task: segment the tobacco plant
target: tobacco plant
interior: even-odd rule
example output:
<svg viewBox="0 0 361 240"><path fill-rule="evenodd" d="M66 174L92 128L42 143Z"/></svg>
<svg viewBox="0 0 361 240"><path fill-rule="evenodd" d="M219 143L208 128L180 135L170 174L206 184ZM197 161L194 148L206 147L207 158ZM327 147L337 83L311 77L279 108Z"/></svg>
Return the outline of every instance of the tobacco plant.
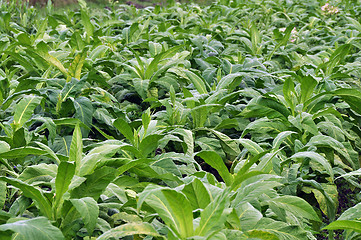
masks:
<svg viewBox="0 0 361 240"><path fill-rule="evenodd" d="M79 0L79 6L72 10L55 9L50 0L44 10L11 1L0 1L0 238L5 239L235 239L358 239L360 231L360 182L361 120L360 58L360 7L357 1L268 1L218 0L208 6L171 2L141 9L111 1L105 9L90 9L84 0Z"/></svg>

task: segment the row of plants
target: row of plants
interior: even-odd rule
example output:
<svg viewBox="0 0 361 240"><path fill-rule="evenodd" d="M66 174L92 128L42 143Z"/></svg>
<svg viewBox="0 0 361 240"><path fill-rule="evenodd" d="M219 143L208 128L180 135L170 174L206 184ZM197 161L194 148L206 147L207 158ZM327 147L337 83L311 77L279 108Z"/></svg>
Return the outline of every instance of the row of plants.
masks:
<svg viewBox="0 0 361 240"><path fill-rule="evenodd" d="M220 0L204 8L194 4L183 5L169 1L167 6L157 6L140 9L114 2L104 9L89 9L85 1L79 0L79 9L58 14L50 2L44 10L4 1L0 3L0 212L0 239L240 239L359 239L361 231L360 181L361 123L360 59L361 7L356 1L264 1Z"/></svg>

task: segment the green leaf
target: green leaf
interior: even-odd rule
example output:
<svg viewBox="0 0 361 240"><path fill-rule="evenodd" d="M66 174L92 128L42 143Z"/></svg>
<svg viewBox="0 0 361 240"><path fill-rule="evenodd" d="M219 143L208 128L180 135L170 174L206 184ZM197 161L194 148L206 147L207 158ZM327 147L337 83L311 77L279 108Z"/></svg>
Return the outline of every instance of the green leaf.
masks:
<svg viewBox="0 0 361 240"><path fill-rule="evenodd" d="M328 161L327 159L326 159L321 155L315 152L311 152L308 151L304 152L300 152L296 153L289 158L310 158L311 160L316 162L322 165L326 171L331 177L333 179L334 176L333 171L331 165Z"/></svg>
<svg viewBox="0 0 361 240"><path fill-rule="evenodd" d="M14 148L7 152L0 153L0 158L21 158L30 155L42 155L46 154L46 151L39 148L32 147L28 146L30 147Z"/></svg>
<svg viewBox="0 0 361 240"><path fill-rule="evenodd" d="M228 208L229 202L229 190L223 190L223 192L216 197L201 213L201 218L198 226L195 231L195 234L201 236L205 236L212 231L216 231L222 229L223 225L226 220L226 214L224 214L224 211Z"/></svg>
<svg viewBox="0 0 361 240"><path fill-rule="evenodd" d="M290 131L285 131L280 133L276 136L276 139L275 137L272 144L272 146L273 144L272 149L277 150L278 150L283 141L286 141L284 140L289 139L289 136L293 134L296 134L296 132Z"/></svg>
<svg viewBox="0 0 361 240"><path fill-rule="evenodd" d="M221 141L222 148L224 149L225 153L229 154L233 156L238 156L240 153L239 145L235 139L232 139L225 134L215 130L211 129L206 129L208 130L218 137Z"/></svg>
<svg viewBox="0 0 361 240"><path fill-rule="evenodd" d="M306 145L307 146L311 146L329 148L334 150L341 156L347 160L354 170L359 168L359 162L356 156L351 157L349 153L349 152L344 145L335 139L329 136L321 135L317 135L313 137L312 137Z"/></svg>
<svg viewBox="0 0 361 240"><path fill-rule="evenodd" d="M183 141L186 147L186 151L185 151L187 155L192 156L194 152L194 145L193 132L189 130L181 128L176 128L172 133L181 135L183 137Z"/></svg>
<svg viewBox="0 0 361 240"><path fill-rule="evenodd" d="M47 44L44 42L42 41L38 43L36 47L37 49L36 54L43 58L48 64L54 66L60 70L65 77L69 76L67 71L61 62L55 57L49 54L49 52ZM30 50L32 50L31 48Z"/></svg>
<svg viewBox="0 0 361 240"><path fill-rule="evenodd" d="M183 190L182 191L186 196L191 204L194 210L197 209L205 209L210 202L211 202L211 198L210 194L207 189L201 181L197 178L195 178L192 182L184 186Z"/></svg>
<svg viewBox="0 0 361 240"><path fill-rule="evenodd" d="M4 206L6 201L7 191L7 187L6 182L2 181L0 181L0 209L3 209ZM0 223L1 225L1 220Z"/></svg>
<svg viewBox="0 0 361 240"><path fill-rule="evenodd" d="M249 152L255 156L265 151L256 143L251 140L247 139L239 139L236 141L239 141Z"/></svg>
<svg viewBox="0 0 361 240"><path fill-rule="evenodd" d="M332 222L332 223L322 229L332 230L336 230L339 229L356 231L357 232L361 233L361 221L353 220L339 220Z"/></svg>
<svg viewBox="0 0 361 240"><path fill-rule="evenodd" d="M99 240L104 240L113 239L111 238L119 239L128 236L141 235L145 235L157 237L161 237L165 240L165 237L163 237L157 233L157 232L151 224L147 223L129 223L117 227L110 230L104 233L96 239Z"/></svg>
<svg viewBox="0 0 361 240"><path fill-rule="evenodd" d="M50 202L46 199L41 190L35 187L21 181L21 180L5 177L0 177L0 181L3 181L14 186L18 188L23 192L24 196L28 197L32 199L36 202L39 207L41 213L45 215L48 219L51 219L52 215Z"/></svg>
<svg viewBox="0 0 361 240"><path fill-rule="evenodd" d="M260 33L257 28L257 26L255 22L253 22L250 29L250 34L252 46L252 51L254 55L258 54L258 46L261 42L261 37Z"/></svg>
<svg viewBox="0 0 361 240"><path fill-rule="evenodd" d="M16 233L16 239L21 238L19 239L26 240L61 240L65 239L61 231L50 223L50 221L44 217L37 217L32 219L26 220L22 220L11 223L0 225L0 231L10 230Z"/></svg>
<svg viewBox="0 0 361 240"><path fill-rule="evenodd" d="M90 18L85 8L81 9L81 20L86 32L87 36L87 41L90 42L90 37L92 37L94 32L94 25L91 23Z"/></svg>
<svg viewBox="0 0 361 240"><path fill-rule="evenodd" d="M258 222L263 216L261 212L250 204L251 203L246 202L238 206L236 211L240 222L241 230L246 231L253 229L255 229L254 228Z"/></svg>
<svg viewBox="0 0 361 240"><path fill-rule="evenodd" d="M263 194L267 194L267 195L271 194L274 190L272 190L276 187L282 186L282 184L278 182L274 181L268 181L260 180L253 183L242 186L236 190L237 194L233 201L232 202L232 207L238 208L239 205L245 202L251 202L253 201Z"/></svg>
<svg viewBox="0 0 361 240"><path fill-rule="evenodd" d="M76 118L80 120L87 126L90 128L92 124L92 122L94 110L92 103L90 99L85 97L79 97L73 101L75 110L76 112L74 116Z"/></svg>
<svg viewBox="0 0 361 240"><path fill-rule="evenodd" d="M39 183L46 182L50 182L55 178L57 170L57 165L53 164L49 164L41 163L42 164L28 166L19 176L18 179L29 184L32 184L37 182Z"/></svg>
<svg viewBox="0 0 361 240"><path fill-rule="evenodd" d="M240 115L246 118L259 117L263 117L267 116L270 119L279 118L283 120L287 121L287 119L290 114L289 110L280 102L274 98L269 96L260 96L252 99L241 113Z"/></svg>
<svg viewBox="0 0 361 240"><path fill-rule="evenodd" d="M207 94L208 92L206 87L205 80L201 78L201 77L194 73L190 71L186 70L184 72L186 75L189 81L192 83L199 93L200 94Z"/></svg>
<svg viewBox="0 0 361 240"><path fill-rule="evenodd" d="M332 92L335 95L340 97L346 102L350 105L351 109L352 109L359 114L361 114L361 105L359 104L361 100L361 93L360 89L348 88L340 88L342 89L338 89Z"/></svg>
<svg viewBox="0 0 361 240"><path fill-rule="evenodd" d="M113 123L114 127L116 127L124 136L126 138L134 145L134 134L133 130L127 122L121 118L117 118Z"/></svg>
<svg viewBox="0 0 361 240"><path fill-rule="evenodd" d="M33 114L35 108L41 103L42 99L42 97L31 95L27 95L29 96L24 96L17 104L15 108L14 119L14 121L15 131L19 129L30 119Z"/></svg>
<svg viewBox="0 0 361 240"><path fill-rule="evenodd" d="M72 179L75 173L75 166L73 163L67 162L61 162L59 165L55 181L55 190L56 196L55 205L54 203L55 208L58 207L58 206L62 199L64 194L68 189Z"/></svg>
<svg viewBox="0 0 361 240"><path fill-rule="evenodd" d="M272 233L262 230L252 229L254 230L247 231L246 236L247 234L247 239L252 239L273 240L280 240L280 238L276 235Z"/></svg>
<svg viewBox="0 0 361 240"><path fill-rule="evenodd" d="M159 140L163 138L163 135L154 134L146 136L144 139L143 138L139 145L139 150L144 157L146 157L151 153L155 151L155 150L159 145Z"/></svg>
<svg viewBox="0 0 361 240"><path fill-rule="evenodd" d="M82 217L84 223L89 235L92 235L93 232L97 222L97 220L99 213L99 208L96 201L93 198L89 197L83 197L85 198L77 199L70 199L71 202L80 214Z"/></svg>
<svg viewBox="0 0 361 240"><path fill-rule="evenodd" d="M301 93L300 98L301 96L301 103L304 103L311 98L313 93L314 89L316 86L318 82L311 76L308 76L300 78L301 88Z"/></svg>
<svg viewBox="0 0 361 240"><path fill-rule="evenodd" d="M82 52L76 55L70 66L68 70L69 75L68 76L67 82L69 82L71 79L73 77L79 80L80 80L81 76L81 71L84 64L85 59L87 55L87 50L85 47Z"/></svg>
<svg viewBox="0 0 361 240"><path fill-rule="evenodd" d="M189 237L193 235L193 215L191 205L190 203L183 194L172 189L163 189L162 192L167 200L168 203L173 212L173 216L176 221L177 227L178 230L179 228L180 237L185 238ZM183 204L180 208L179 203Z"/></svg>
<svg viewBox="0 0 361 240"><path fill-rule="evenodd" d="M82 135L80 129L79 125L77 124L75 127L73 134L72 141L70 146L69 155L69 162L74 162L76 167L75 173L77 174L79 170L81 164L83 149Z"/></svg>
<svg viewBox="0 0 361 240"><path fill-rule="evenodd" d="M300 217L304 217L304 218L320 222L321 221L317 214L311 205L301 198L293 196L280 196L269 201L269 203L286 210L291 212L296 215L294 216Z"/></svg>
<svg viewBox="0 0 361 240"><path fill-rule="evenodd" d="M7 142L3 141L0 141L0 153L2 153L10 151L10 146Z"/></svg>
<svg viewBox="0 0 361 240"><path fill-rule="evenodd" d="M218 83L216 87L216 91L219 91L223 89L227 89L231 86L234 81L242 77L244 77L248 76L248 74L243 72L239 72L235 73L229 74L223 77ZM234 89L229 89L232 90Z"/></svg>
<svg viewBox="0 0 361 240"><path fill-rule="evenodd" d="M72 198L76 198L91 197L97 200L112 180L114 180L117 169L104 166L100 168L95 170L92 174L86 176L86 181L81 184L77 187L72 190L71 193L70 197Z"/></svg>
<svg viewBox="0 0 361 240"><path fill-rule="evenodd" d="M326 66L326 70L325 72L326 76L328 76L332 74L335 67L346 57L350 50L352 46L353 45L348 44L344 44L344 45L339 46L332 54L329 59L329 61L324 64Z"/></svg>
<svg viewBox="0 0 361 240"><path fill-rule="evenodd" d="M203 151L196 154L197 156L202 158L205 162L218 171L218 172L226 184L228 186L230 186L232 184L233 180L233 176L229 173L228 169L220 156L216 153L212 151Z"/></svg>

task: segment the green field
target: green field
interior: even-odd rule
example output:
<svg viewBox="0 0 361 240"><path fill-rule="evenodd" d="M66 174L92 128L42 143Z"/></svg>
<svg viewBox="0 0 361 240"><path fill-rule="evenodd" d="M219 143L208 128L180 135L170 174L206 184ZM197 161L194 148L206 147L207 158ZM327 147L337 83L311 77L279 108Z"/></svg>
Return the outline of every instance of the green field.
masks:
<svg viewBox="0 0 361 240"><path fill-rule="evenodd" d="M209 4L179 3L173 1L145 2L142 8L110 1L102 5L88 4L82 0L68 9L48 4L42 9L14 0L0 1L0 240L60 240L64 239L105 240L117 239L221 240L259 239L264 240L361 239L360 155L361 151L361 6L356 0L340 1L288 0L221 0Z"/></svg>

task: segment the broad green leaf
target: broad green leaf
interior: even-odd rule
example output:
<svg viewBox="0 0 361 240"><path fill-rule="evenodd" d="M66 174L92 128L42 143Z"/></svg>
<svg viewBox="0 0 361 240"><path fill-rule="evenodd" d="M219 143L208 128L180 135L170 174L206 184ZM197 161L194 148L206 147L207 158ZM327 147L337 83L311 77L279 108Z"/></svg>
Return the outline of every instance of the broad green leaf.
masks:
<svg viewBox="0 0 361 240"><path fill-rule="evenodd" d="M0 158L21 158L30 155L44 155L47 153L46 151L39 148L28 146L24 147L18 148L14 148L7 152L0 153Z"/></svg>
<svg viewBox="0 0 361 240"><path fill-rule="evenodd" d="M6 152L10 151L10 146L7 142L3 141L0 141L0 153Z"/></svg>
<svg viewBox="0 0 361 240"><path fill-rule="evenodd" d="M301 88L301 93L300 97L301 99L301 103L305 103L310 97L311 99L315 86L316 88L317 82L312 76L308 76L300 78Z"/></svg>
<svg viewBox="0 0 361 240"><path fill-rule="evenodd" d="M357 232L361 233L361 221L353 220L338 220L331 223L327 226L322 229L332 230L336 230L339 229L356 231Z"/></svg>
<svg viewBox="0 0 361 240"><path fill-rule="evenodd" d="M91 128L94 110L92 103L90 99L85 97L79 97L73 101L75 110L76 112L74 116L74 117L79 119L80 120L86 125Z"/></svg>
<svg viewBox="0 0 361 240"><path fill-rule="evenodd" d="M248 132L259 134L278 134L288 129L284 123L279 120L275 119L262 118L258 119L257 119L253 122L249 123L243 131L241 137L243 138Z"/></svg>
<svg viewBox="0 0 361 240"><path fill-rule="evenodd" d="M206 94L208 93L204 79L201 78L201 77L194 73L188 70L185 70L184 72L186 75L189 81L192 83L199 93L200 94Z"/></svg>
<svg viewBox="0 0 361 240"><path fill-rule="evenodd" d="M330 176L333 180L334 175L333 172L331 165L328 161L327 159L326 159L321 155L315 152L311 152L308 151L304 152L300 152L296 153L289 158L310 158L311 160L316 162L322 165L326 171Z"/></svg>
<svg viewBox="0 0 361 240"><path fill-rule="evenodd" d="M99 214L99 208L96 201L93 198L89 197L83 197L85 198L77 199L70 199L71 202L80 214L87 230L90 235L92 234L96 225L98 216Z"/></svg>
<svg viewBox="0 0 361 240"><path fill-rule="evenodd" d="M214 138L204 137L199 137L195 142L195 144L199 146L202 150L212 151L217 152L222 159L226 159L226 155L223 150L220 143L220 140Z"/></svg>
<svg viewBox="0 0 361 240"><path fill-rule="evenodd" d="M216 91L220 91L221 89L225 89L229 88L230 84L231 86L233 82L239 78L244 77L249 75L247 74L242 72L238 72L238 73L229 74L223 77L218 83L216 89ZM232 90L234 89L229 89Z"/></svg>
<svg viewBox="0 0 361 240"><path fill-rule="evenodd" d="M89 15L85 8L81 9L81 17L82 23L85 29L87 36L87 41L90 42L90 38L93 37L94 29L95 28L93 24L92 25Z"/></svg>
<svg viewBox="0 0 361 240"><path fill-rule="evenodd" d="M124 120L120 118L117 118L113 123L114 127L116 127L124 136L125 137L133 144L134 144L134 134L133 130L128 123Z"/></svg>
<svg viewBox="0 0 361 240"><path fill-rule="evenodd" d="M280 133L279 133L273 141L272 146L273 144L272 148L275 150L278 150L281 144L287 139L289 139L289 136L296 133L297 132L289 131L285 131Z"/></svg>
<svg viewBox="0 0 361 240"><path fill-rule="evenodd" d="M78 80L74 78L71 78L71 80L65 84L61 91L60 95L59 93L58 101L57 105L58 105L65 101L69 97L75 97L80 93L86 82L84 79ZM60 106L58 106L56 107L60 109ZM57 119L54 119L54 123L56 120Z"/></svg>
<svg viewBox="0 0 361 240"><path fill-rule="evenodd" d="M258 54L258 47L261 42L261 36L259 30L258 30L255 22L253 23L252 24L250 30L250 35L252 46L252 50L254 55Z"/></svg>
<svg viewBox="0 0 361 240"><path fill-rule="evenodd" d="M129 162L125 164L118 168L117 175L120 175L132 168L138 165L143 164L148 164L154 161L153 159L149 159L145 158L143 159L139 159L132 161Z"/></svg>
<svg viewBox="0 0 361 240"><path fill-rule="evenodd" d="M353 45L348 44L344 44L344 45L339 46L332 54L329 59L329 61L325 63L326 69L326 76L327 76L331 75L334 69L346 56L349 52L352 46Z"/></svg>
<svg viewBox="0 0 361 240"><path fill-rule="evenodd" d="M342 89L338 89L332 92L335 95L341 97L344 101L348 103L353 110L359 114L361 114L361 107L359 103L360 103L361 99L361 93L360 89L348 88L340 88Z"/></svg>
<svg viewBox="0 0 361 240"><path fill-rule="evenodd" d="M154 74L155 76L157 73L158 66L159 62L163 59L172 57L172 56L182 48L185 46L183 45L179 45L171 48L166 51L159 54L154 57L154 58L147 68L145 72L145 79L152 79L152 82L154 79L152 75Z"/></svg>
<svg viewBox="0 0 361 240"><path fill-rule="evenodd" d="M215 130L211 129L206 129L208 130L218 137L221 141L222 148L224 148L225 153L229 154L233 156L238 156L240 153L239 145L235 139L232 139L225 134Z"/></svg>
<svg viewBox="0 0 361 240"><path fill-rule="evenodd" d="M193 235L193 217L192 208L190 203L188 199L181 193L174 190L168 189L163 189L162 192L167 200L169 205L173 212L173 216L176 220L177 228L179 229L180 237L185 238L189 237ZM180 208L179 203L181 203L181 207Z"/></svg>
<svg viewBox="0 0 361 240"><path fill-rule="evenodd" d="M287 120L287 119L290 114L289 110L280 102L275 99L275 98L268 96L261 96L254 98L250 101L246 107L241 113L240 115L246 118L259 117L263 117L267 116L270 120L271 119L279 118L283 120Z"/></svg>
<svg viewBox="0 0 361 240"><path fill-rule="evenodd" d="M237 194L233 201L232 202L231 206L235 208L236 208L241 204L245 202L252 202L263 194L267 194L266 195L270 194L274 191L273 189L282 185L281 183L274 181L267 181L261 180L244 186L240 185L242 186L236 190Z"/></svg>
<svg viewBox="0 0 361 240"><path fill-rule="evenodd" d="M256 225L257 223L263 216L261 212L250 204L251 203L245 202L237 207L236 212L238 216L240 222L241 230L243 231L247 231L253 229Z"/></svg>
<svg viewBox="0 0 361 240"><path fill-rule="evenodd" d="M264 151L258 144L251 140L247 139L238 139L237 141L241 143L249 152L255 156L262 153Z"/></svg>
<svg viewBox="0 0 361 240"><path fill-rule="evenodd" d="M346 159L352 167L354 169L358 169L359 167L359 162L356 156L350 156L348 149L346 149L345 145L344 145L335 139L329 136L321 135L316 135L310 139L306 145L307 146L325 147L328 148L335 150L338 154Z"/></svg>
<svg viewBox="0 0 361 240"><path fill-rule="evenodd" d="M218 171L218 172L228 187L229 186L231 185L233 181L233 177L232 176L229 172L228 169L222 159L217 153L210 151L202 151L197 154L197 156L202 158L205 162Z"/></svg>
<svg viewBox="0 0 361 240"><path fill-rule="evenodd" d="M269 218L262 218L258 223L256 227L258 229L261 231L267 232L277 236L277 239L282 240L291 240L308 239L308 235L306 231L301 228L301 226L297 225L291 225L287 223L280 221L276 221Z"/></svg>
<svg viewBox="0 0 361 240"><path fill-rule="evenodd" d="M158 186L148 185L144 190L139 196L138 207L138 211L139 211L144 201L157 212L160 217L168 227L169 227L176 233L179 238L181 234L185 234L181 232L181 226L179 226L179 221L178 223L177 217L167 199L161 190L163 189Z"/></svg>
<svg viewBox="0 0 361 240"><path fill-rule="evenodd" d="M7 185L5 181L0 181L0 209L3 209L4 206L6 201L7 191ZM1 222L0 220L0 224L2 224Z"/></svg>
<svg viewBox="0 0 361 240"><path fill-rule="evenodd" d="M55 181L55 190L56 196L55 194L56 199L54 205L57 208L62 199L64 194L68 189L72 179L75 173L75 166L73 163L67 162L61 162L59 165Z"/></svg>
<svg viewBox="0 0 361 240"><path fill-rule="evenodd" d="M192 156L194 152L194 145L193 132L189 130L181 128L176 128L172 133L181 135L183 137L183 141L186 147L186 151L185 151L187 155Z"/></svg>
<svg viewBox="0 0 361 240"><path fill-rule="evenodd" d="M269 201L269 204L273 204L278 207L286 210L291 212L296 215L294 216L300 217L304 217L304 218L316 221L321 221L317 214L311 205L301 198L293 196L280 196Z"/></svg>
<svg viewBox="0 0 361 240"><path fill-rule="evenodd" d="M143 138L139 145L139 150L144 157L147 157L150 153L154 152L159 145L159 140L163 138L163 136L161 135L155 134L154 134L146 136L144 139Z"/></svg>
<svg viewBox="0 0 361 240"><path fill-rule="evenodd" d="M142 235L152 236L157 237L161 237L165 240L165 237L163 237L159 234L158 233L151 224L147 223L129 223L114 228L104 233L96 239L99 240L107 240L113 238L119 239L127 236Z"/></svg>
<svg viewBox="0 0 361 240"><path fill-rule="evenodd" d="M276 235L272 233L262 230L261 230L254 229L246 232L247 238L248 239L253 239L270 240L280 240L280 238Z"/></svg>
<svg viewBox="0 0 361 240"><path fill-rule="evenodd" d="M17 104L15 108L14 118L14 122L15 130L17 130L20 128L30 119L34 112L34 109L41 103L42 99L42 97L31 95L27 95L29 96L24 96Z"/></svg>
<svg viewBox="0 0 361 240"><path fill-rule="evenodd" d="M82 158L81 163L78 174L79 176L83 176L91 174L95 169L97 165L100 161L108 158L114 155L118 151L123 148L129 146L128 144L125 144L119 141L111 141L107 142L104 142L100 145L92 149L86 156Z"/></svg>
<svg viewBox="0 0 361 240"><path fill-rule="evenodd" d="M33 240L61 240L65 239L61 231L50 223L50 221L44 217L37 217L32 219L16 221L11 223L0 225L0 231L10 230L18 234L12 239Z"/></svg>
<svg viewBox="0 0 361 240"><path fill-rule="evenodd" d="M159 43L154 42L150 41L148 44L149 48L149 50L151 57L154 57L160 53L161 53L162 49L162 45Z"/></svg>
<svg viewBox="0 0 361 240"><path fill-rule="evenodd" d="M70 66L68 70L69 75L68 76L67 82L69 82L73 76L76 79L80 80L82 67L83 67L85 59L87 55L87 50L85 47L84 50L80 53L76 55Z"/></svg>
<svg viewBox="0 0 361 240"><path fill-rule="evenodd" d="M264 172L260 171L246 171L249 169L243 168L239 171L238 171L236 175L234 175L234 180L231 186L232 191L233 190L236 190L242 182L254 176L264 174Z"/></svg>
<svg viewBox="0 0 361 240"><path fill-rule="evenodd" d="M52 215L50 202L48 201L41 190L24 182L20 180L7 177L0 177L0 181L3 181L14 186L18 188L23 192L24 196L28 197L32 199L36 202L39 207L41 213L45 215L48 219L51 219Z"/></svg>
<svg viewBox="0 0 361 240"><path fill-rule="evenodd" d="M201 218L198 226L195 231L195 234L201 236L205 236L212 231L216 231L222 229L223 225L226 220L226 216L223 212L228 208L229 202L229 195L230 191L228 190L223 190L223 192L216 197L215 200L210 203L201 213Z"/></svg>
<svg viewBox="0 0 361 240"><path fill-rule="evenodd" d="M57 165L53 164L49 164L41 163L42 164L28 166L19 176L18 179L28 184L32 184L38 182L39 183L45 182L49 182L49 183L55 178L57 170Z"/></svg>
<svg viewBox="0 0 361 240"><path fill-rule="evenodd" d="M97 200L109 184L112 180L113 181L116 176L116 169L104 166L100 168L95 170L92 174L86 176L86 180L78 186L74 188L71 192L70 197L74 199L75 198L91 197Z"/></svg>
<svg viewBox="0 0 361 240"><path fill-rule="evenodd" d="M197 178L195 178L192 182L184 186L183 190L182 191L188 199L192 206L194 210L197 209L205 209L210 202L211 202L211 198L210 194L207 189L201 181Z"/></svg>
<svg viewBox="0 0 361 240"><path fill-rule="evenodd" d="M74 130L72 139L69 152L69 162L74 162L76 167L75 174L77 174L80 168L83 150L83 147L82 136L79 125L77 123Z"/></svg>
<svg viewBox="0 0 361 240"><path fill-rule="evenodd" d="M48 46L42 41L37 44L36 49L37 49L36 54L37 54L42 58L50 65L54 66L60 70L65 77L69 76L67 71L61 62L55 57L49 54Z"/></svg>

